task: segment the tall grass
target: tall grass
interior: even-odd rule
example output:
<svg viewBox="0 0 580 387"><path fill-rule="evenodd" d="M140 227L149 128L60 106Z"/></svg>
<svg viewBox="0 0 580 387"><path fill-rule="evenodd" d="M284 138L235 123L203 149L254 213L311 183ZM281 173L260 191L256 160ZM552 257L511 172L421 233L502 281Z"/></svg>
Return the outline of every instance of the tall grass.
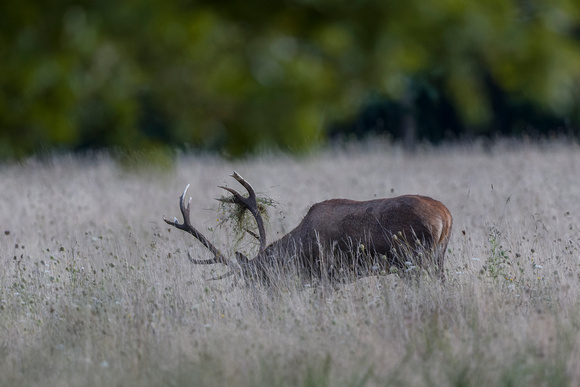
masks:
<svg viewBox="0 0 580 387"><path fill-rule="evenodd" d="M168 169L125 170L106 156L85 160L67 156L0 166L0 386L184 385L207 386L229 385L270 386L492 385L496 386L573 385L580 384L580 231L580 149L575 145L559 144L500 146L484 151L475 147L426 150L410 156L391 146L372 144L295 159L277 155L232 163L213 157L181 157ZM178 197L187 183L191 183L192 221L224 251L252 249L220 227L216 185L231 184L227 176L234 169L281 205L270 213L269 239L274 240L298 224L310 204L333 197L368 199L418 192L439 199L448 206L454 217L454 228L445 263L447 283L428 278L404 282L395 275L365 278L322 295L320 289L287 286L278 292L232 285L231 281L208 282L203 279L222 273L225 269L189 265L187 251L197 258L211 257L193 238L164 224L161 217L179 216Z"/></svg>

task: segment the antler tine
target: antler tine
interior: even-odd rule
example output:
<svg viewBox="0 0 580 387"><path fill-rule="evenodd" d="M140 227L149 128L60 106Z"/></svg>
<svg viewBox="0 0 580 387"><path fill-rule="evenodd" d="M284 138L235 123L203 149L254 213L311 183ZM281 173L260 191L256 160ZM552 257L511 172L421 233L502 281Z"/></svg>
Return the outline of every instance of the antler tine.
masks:
<svg viewBox="0 0 580 387"><path fill-rule="evenodd" d="M256 198L255 192L253 188L240 174L235 171L234 171L231 176L235 178L248 192L251 199L255 200Z"/></svg>
<svg viewBox="0 0 580 387"><path fill-rule="evenodd" d="M190 197L188 201L187 206L185 206L185 196L190 186L190 184L188 184L180 197L180 208L184 221L183 225L187 226L191 226L190 217L190 206L192 198Z"/></svg>
<svg viewBox="0 0 580 387"><path fill-rule="evenodd" d="M247 207L249 203L251 202L247 200L250 199L243 196L235 190L225 186L218 186L218 188L221 188L229 192L234 196L233 200L229 200L228 198L224 199L220 198L216 200L218 200L224 202L236 203L236 202L244 204Z"/></svg>
<svg viewBox="0 0 580 387"><path fill-rule="evenodd" d="M179 223L176 217L173 221L163 218L166 223L181 230L189 233L197 239L214 255L214 259L204 260L197 260L192 258L188 252L188 257L191 263L196 264L213 264L220 263L229 266L233 263L223 255L209 240L194 227L192 226L190 218L190 206L192 198L190 197L186 206L185 201L185 196L190 185L188 184L179 199L180 201L180 208L183 218L183 223Z"/></svg>
<svg viewBox="0 0 580 387"><path fill-rule="evenodd" d="M179 199L179 203L180 209L185 223L179 223L177 218L175 216L173 222L163 217L163 219L166 223L184 231L188 231L187 227L187 223L190 223L189 217L190 209L190 200L187 206L184 205L184 198L188 189L191 186L188 184Z"/></svg>
<svg viewBox="0 0 580 387"><path fill-rule="evenodd" d="M245 206L252 214L256 220L258 228L259 234L260 246L258 256L262 256L266 246L266 235L263 220L258 206L255 192L253 188L241 175L234 171L232 175L248 192L249 196L245 197L240 194L236 191L228 187L218 186L234 195L234 201L235 201Z"/></svg>
<svg viewBox="0 0 580 387"><path fill-rule="evenodd" d="M234 196L234 200L246 206L251 211L254 206L257 210L257 203L256 196L255 192L253 188L241 175L234 171L230 176L234 177L248 192L249 196L247 198L243 196L239 193L233 189L228 187L222 186L217 186L233 194Z"/></svg>
<svg viewBox="0 0 580 387"><path fill-rule="evenodd" d="M194 259L191 255L189 251L187 253L188 256L188 260L193 264L203 264L201 265L208 264L215 264L220 263L222 262L214 258L212 259Z"/></svg>

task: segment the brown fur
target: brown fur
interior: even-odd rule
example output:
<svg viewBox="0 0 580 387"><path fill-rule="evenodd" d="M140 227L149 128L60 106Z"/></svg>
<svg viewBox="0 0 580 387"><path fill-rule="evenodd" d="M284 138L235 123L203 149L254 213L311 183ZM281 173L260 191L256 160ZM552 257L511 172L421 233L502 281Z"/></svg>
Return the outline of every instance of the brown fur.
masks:
<svg viewBox="0 0 580 387"><path fill-rule="evenodd" d="M452 227L452 217L448 209L440 202L428 197L416 195L406 195L388 199L379 199L367 201L356 201L345 199L333 199L314 204L298 226L279 240L266 247L264 255L256 258L264 265L276 260L278 265L284 266L284 261L293 256L298 258L298 262L313 276L323 276L325 270L339 270L347 268L360 272L365 266L371 266L371 260L379 265L381 270L387 270L393 266L403 270L407 261L416 261L413 263L426 268L433 262L438 274L443 277L444 258ZM341 255L340 259L334 259L324 264L323 255L329 257ZM421 259L410 256L423 252Z"/></svg>

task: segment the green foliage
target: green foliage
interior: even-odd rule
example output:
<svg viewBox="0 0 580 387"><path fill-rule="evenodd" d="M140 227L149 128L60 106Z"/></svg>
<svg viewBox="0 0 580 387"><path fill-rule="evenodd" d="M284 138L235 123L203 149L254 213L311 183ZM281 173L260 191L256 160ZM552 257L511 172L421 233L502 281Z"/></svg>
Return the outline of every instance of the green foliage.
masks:
<svg viewBox="0 0 580 387"><path fill-rule="evenodd" d="M47 148L81 149L89 147L145 148L159 143L221 149L232 157L271 146L296 152L324 139L326 125L348 118L359 108L371 90L399 102L413 95L415 84L433 84L439 97L449 100L464 124L475 130L490 122L495 105L486 83L490 81L513 102L525 101L578 121L578 83L580 75L580 4L576 1L511 0L461 1L375 1L341 2L330 0L272 2L154 1L94 2L69 0L41 2L26 0L0 3L0 157L17 156Z"/></svg>
<svg viewBox="0 0 580 387"><path fill-rule="evenodd" d="M513 276L510 276L508 267L511 266L511 261L507 252L501 244L502 233L495 227L490 227L488 238L489 246L489 254L487 257L486 262L483 268L488 275L495 280L499 278L504 278L507 280L513 280Z"/></svg>

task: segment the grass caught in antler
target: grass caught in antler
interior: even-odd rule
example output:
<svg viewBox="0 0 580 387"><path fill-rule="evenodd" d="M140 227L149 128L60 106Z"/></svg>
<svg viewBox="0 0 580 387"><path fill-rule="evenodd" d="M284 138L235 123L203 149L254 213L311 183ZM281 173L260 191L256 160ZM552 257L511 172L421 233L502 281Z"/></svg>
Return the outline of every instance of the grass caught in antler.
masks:
<svg viewBox="0 0 580 387"><path fill-rule="evenodd" d="M233 195L225 195L216 199L219 203L218 207L219 221L218 226L229 226L235 235L235 240L239 243L249 233L255 240L259 239L257 229L256 221L245 206L235 201ZM256 193L256 201L261 215L264 220L266 227L269 219L268 209L277 207L278 203L273 199L263 194Z"/></svg>

